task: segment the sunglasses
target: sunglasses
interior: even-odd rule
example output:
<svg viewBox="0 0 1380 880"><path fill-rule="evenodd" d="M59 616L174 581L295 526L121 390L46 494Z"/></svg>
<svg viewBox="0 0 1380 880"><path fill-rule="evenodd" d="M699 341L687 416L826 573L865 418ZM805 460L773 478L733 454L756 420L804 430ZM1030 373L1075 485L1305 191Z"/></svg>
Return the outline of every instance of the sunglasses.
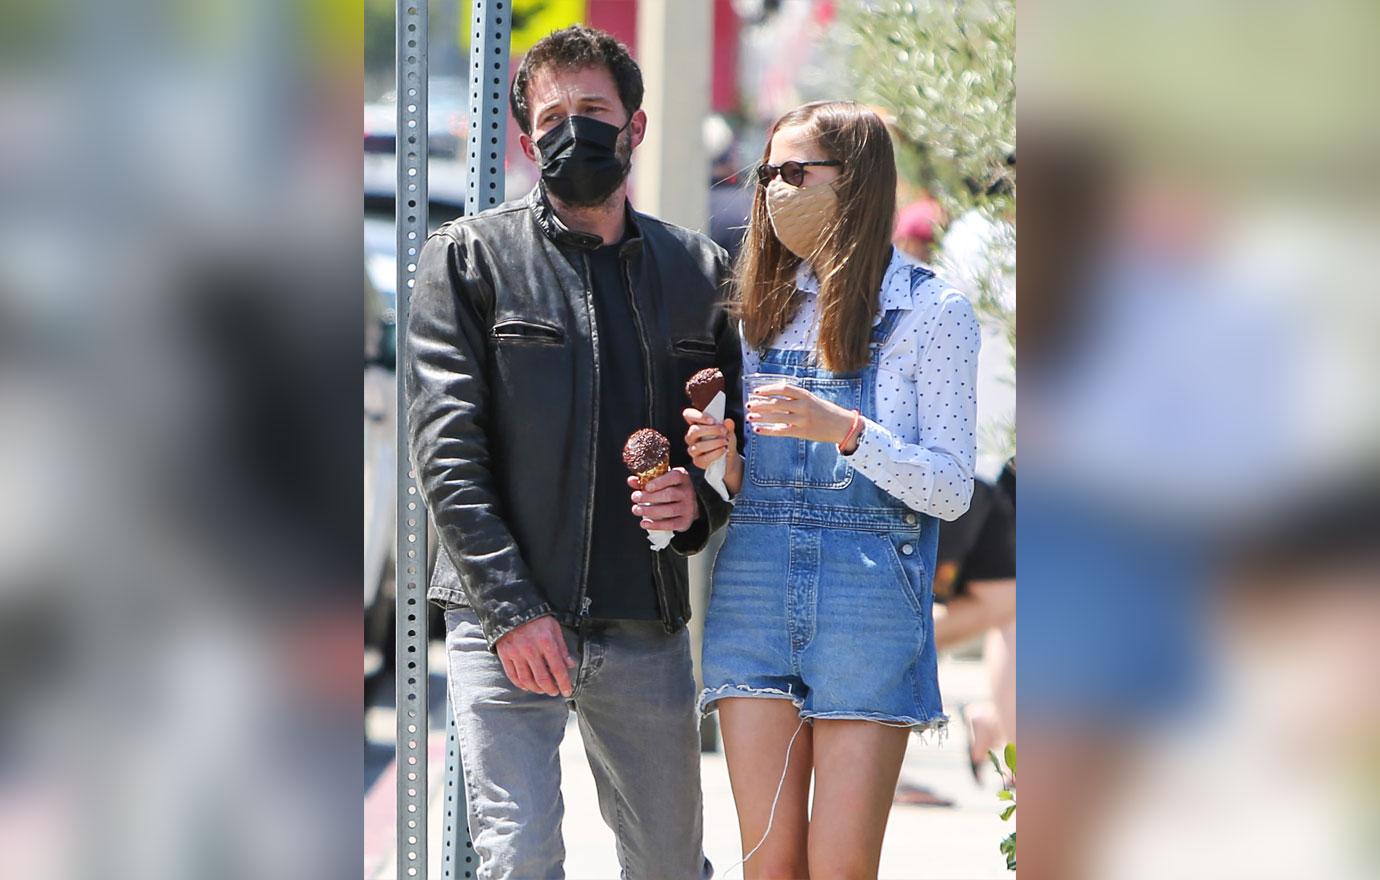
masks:
<svg viewBox="0 0 1380 880"><path fill-rule="evenodd" d="M799 187L803 184L806 166L841 166L843 162L836 160L817 160L815 161L787 161L777 165L763 163L757 167L757 177L759 185L766 186L779 175L783 181L792 186Z"/></svg>

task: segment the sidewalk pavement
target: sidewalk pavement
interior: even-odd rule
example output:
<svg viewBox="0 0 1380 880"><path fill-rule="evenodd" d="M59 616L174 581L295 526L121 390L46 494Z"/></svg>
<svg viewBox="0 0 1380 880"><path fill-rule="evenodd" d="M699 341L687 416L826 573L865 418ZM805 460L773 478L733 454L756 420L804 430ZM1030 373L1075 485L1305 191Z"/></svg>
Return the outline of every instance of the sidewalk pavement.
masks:
<svg viewBox="0 0 1380 880"><path fill-rule="evenodd" d="M964 736L958 726L956 709L961 703L981 699L986 689L984 673L977 661L944 657L940 664L940 682L953 723L950 734L941 744L911 736L901 780L926 787L955 803L951 808L894 806L888 823L879 878L894 880L995 880L1009 877L997 844L1014 826L997 818L1003 805L994 796L999 787L989 766L982 789L973 784L964 750ZM565 808L566 876L572 880L611 880L619 874L612 834L599 814L594 783L573 714L560 750ZM740 878L743 869L722 873L741 858L736 817L724 756L720 751L702 756L702 778L705 806L705 847L719 878ZM443 848L445 731L443 653L434 644L431 659L432 674L429 827L429 877L440 880ZM388 880L396 877L393 843L393 793L395 778L391 764L377 775L365 799L365 880ZM392 706L370 708L365 728L372 749L392 736Z"/></svg>

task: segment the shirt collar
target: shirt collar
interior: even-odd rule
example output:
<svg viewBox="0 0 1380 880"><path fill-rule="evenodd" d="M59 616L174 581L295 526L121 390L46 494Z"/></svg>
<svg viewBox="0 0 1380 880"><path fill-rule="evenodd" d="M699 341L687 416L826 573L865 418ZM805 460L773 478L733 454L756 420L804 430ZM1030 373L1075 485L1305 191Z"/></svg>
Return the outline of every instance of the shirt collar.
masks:
<svg viewBox="0 0 1380 880"><path fill-rule="evenodd" d="M911 281L911 262L904 257L898 248L893 247L890 260L881 282L880 308L884 310L901 309L910 309L914 308ZM802 292L812 295L818 294L819 282L807 261L802 261L798 267L796 275L796 287Z"/></svg>

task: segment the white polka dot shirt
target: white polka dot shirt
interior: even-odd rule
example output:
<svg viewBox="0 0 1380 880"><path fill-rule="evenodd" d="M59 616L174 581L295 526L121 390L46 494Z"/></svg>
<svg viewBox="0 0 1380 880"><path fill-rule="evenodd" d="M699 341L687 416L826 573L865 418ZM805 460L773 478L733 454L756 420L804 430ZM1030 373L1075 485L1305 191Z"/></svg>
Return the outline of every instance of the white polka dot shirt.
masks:
<svg viewBox="0 0 1380 880"><path fill-rule="evenodd" d="M895 249L882 283L881 310L904 309L882 352L876 386L877 419L867 419L856 450L848 459L852 466L911 509L951 521L966 511L971 500L976 449L976 382L981 333L971 306L963 294L936 277L930 277L911 290L911 261ZM813 350L816 339L818 281L804 264L797 275L797 287L807 295L795 317L770 347L797 350ZM759 356L744 343L743 375L758 372Z"/></svg>

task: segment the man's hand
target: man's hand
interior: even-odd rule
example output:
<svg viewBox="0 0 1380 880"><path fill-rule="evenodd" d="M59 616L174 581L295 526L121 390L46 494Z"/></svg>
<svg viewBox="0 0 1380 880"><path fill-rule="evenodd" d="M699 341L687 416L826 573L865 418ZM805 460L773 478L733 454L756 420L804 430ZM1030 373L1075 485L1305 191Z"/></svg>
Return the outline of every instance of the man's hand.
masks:
<svg viewBox="0 0 1380 880"><path fill-rule="evenodd" d="M574 691L567 670L576 667L576 661L569 655L561 627L553 616L546 615L524 623L501 636L496 643L496 651L511 682L519 688L530 692L569 698Z"/></svg>
<svg viewBox="0 0 1380 880"><path fill-rule="evenodd" d="M648 531L663 530L679 532L688 529L699 513L694 490L688 472L683 468L675 468L649 482L645 490L639 490L637 476L628 477L628 485L633 491L631 495L633 514L641 517L640 526Z"/></svg>

